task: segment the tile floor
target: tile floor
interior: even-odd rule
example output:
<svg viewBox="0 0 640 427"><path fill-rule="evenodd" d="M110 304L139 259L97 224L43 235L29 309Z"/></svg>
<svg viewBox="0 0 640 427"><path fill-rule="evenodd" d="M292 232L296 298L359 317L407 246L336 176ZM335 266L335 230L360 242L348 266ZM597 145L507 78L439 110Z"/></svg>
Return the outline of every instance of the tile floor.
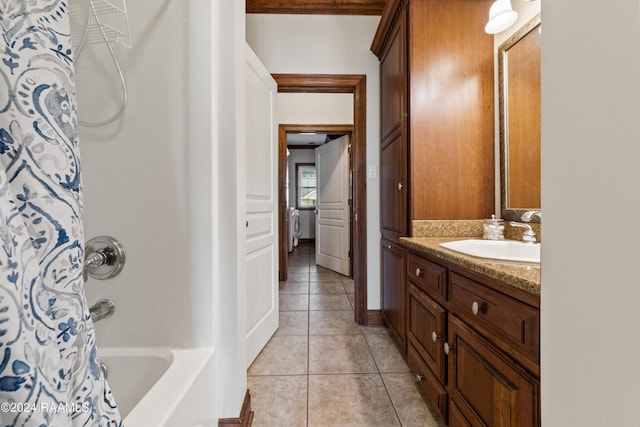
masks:
<svg viewBox="0 0 640 427"><path fill-rule="evenodd" d="M251 391L252 408L255 412L253 426L302 427L309 426L388 427L392 426L443 427L444 425L432 406L425 403L414 379L400 353L383 327L361 327L355 324L353 309L353 283L351 279L315 265L313 244L307 244L298 247L289 257L289 276L287 282L280 282L280 327L248 370L248 387Z"/></svg>

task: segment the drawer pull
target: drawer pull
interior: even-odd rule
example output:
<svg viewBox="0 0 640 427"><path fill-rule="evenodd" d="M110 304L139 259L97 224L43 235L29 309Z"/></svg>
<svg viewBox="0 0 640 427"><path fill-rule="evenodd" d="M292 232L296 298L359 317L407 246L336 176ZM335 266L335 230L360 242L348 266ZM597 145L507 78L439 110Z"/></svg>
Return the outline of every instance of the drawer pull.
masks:
<svg viewBox="0 0 640 427"><path fill-rule="evenodd" d="M416 374L416 378L417 382L418 382L422 381L424 377L422 377L424 376L420 374Z"/></svg>
<svg viewBox="0 0 640 427"><path fill-rule="evenodd" d="M386 245L386 248L392 250L393 248L393 246L389 244L390 245Z"/></svg>
<svg viewBox="0 0 640 427"><path fill-rule="evenodd" d="M436 342L438 338L438 336L436 332L434 332L436 331L432 332L432 336L431 337L433 342Z"/></svg>
<svg viewBox="0 0 640 427"><path fill-rule="evenodd" d="M418 267L417 269L416 267L416 271L415 273L417 277L420 277L422 273L422 270Z"/></svg>

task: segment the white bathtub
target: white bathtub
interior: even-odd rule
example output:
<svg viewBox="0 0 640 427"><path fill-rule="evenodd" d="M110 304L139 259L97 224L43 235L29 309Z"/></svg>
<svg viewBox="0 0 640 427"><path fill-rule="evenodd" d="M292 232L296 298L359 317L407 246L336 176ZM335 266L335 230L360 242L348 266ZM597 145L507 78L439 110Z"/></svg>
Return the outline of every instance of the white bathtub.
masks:
<svg viewBox="0 0 640 427"><path fill-rule="evenodd" d="M181 349L173 349L150 347L112 347L99 349L99 360L106 365L108 372L107 379L124 421L124 427L138 427L213 426L217 424L212 413L213 401L213 350L209 348Z"/></svg>

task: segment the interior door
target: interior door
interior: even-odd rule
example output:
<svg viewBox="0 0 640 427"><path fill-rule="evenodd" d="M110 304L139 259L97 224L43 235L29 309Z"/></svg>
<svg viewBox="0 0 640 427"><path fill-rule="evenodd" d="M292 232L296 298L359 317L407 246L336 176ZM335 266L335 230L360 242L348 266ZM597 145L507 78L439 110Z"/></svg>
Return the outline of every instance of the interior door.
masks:
<svg viewBox="0 0 640 427"><path fill-rule="evenodd" d="M316 264L347 276L350 274L350 181L349 136L345 135L315 149L317 187L316 210Z"/></svg>
<svg viewBox="0 0 640 427"><path fill-rule="evenodd" d="M278 85L248 46L246 50L246 193L245 197L246 215L246 245L245 268L246 275L247 367L251 364L278 327L279 317L278 290L278 216L277 167L278 145L275 105Z"/></svg>

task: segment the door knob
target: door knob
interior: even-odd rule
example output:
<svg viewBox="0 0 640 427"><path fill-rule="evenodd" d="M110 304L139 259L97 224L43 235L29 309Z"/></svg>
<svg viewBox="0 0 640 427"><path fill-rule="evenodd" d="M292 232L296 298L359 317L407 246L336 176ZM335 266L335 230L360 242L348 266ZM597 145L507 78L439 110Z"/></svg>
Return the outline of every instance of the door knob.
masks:
<svg viewBox="0 0 640 427"><path fill-rule="evenodd" d="M438 337L437 333L434 330L432 333L432 341L435 342L437 341Z"/></svg>
<svg viewBox="0 0 640 427"><path fill-rule="evenodd" d="M399 182L397 186L398 188L398 190L402 190L404 186L403 185L403 184Z"/></svg>

